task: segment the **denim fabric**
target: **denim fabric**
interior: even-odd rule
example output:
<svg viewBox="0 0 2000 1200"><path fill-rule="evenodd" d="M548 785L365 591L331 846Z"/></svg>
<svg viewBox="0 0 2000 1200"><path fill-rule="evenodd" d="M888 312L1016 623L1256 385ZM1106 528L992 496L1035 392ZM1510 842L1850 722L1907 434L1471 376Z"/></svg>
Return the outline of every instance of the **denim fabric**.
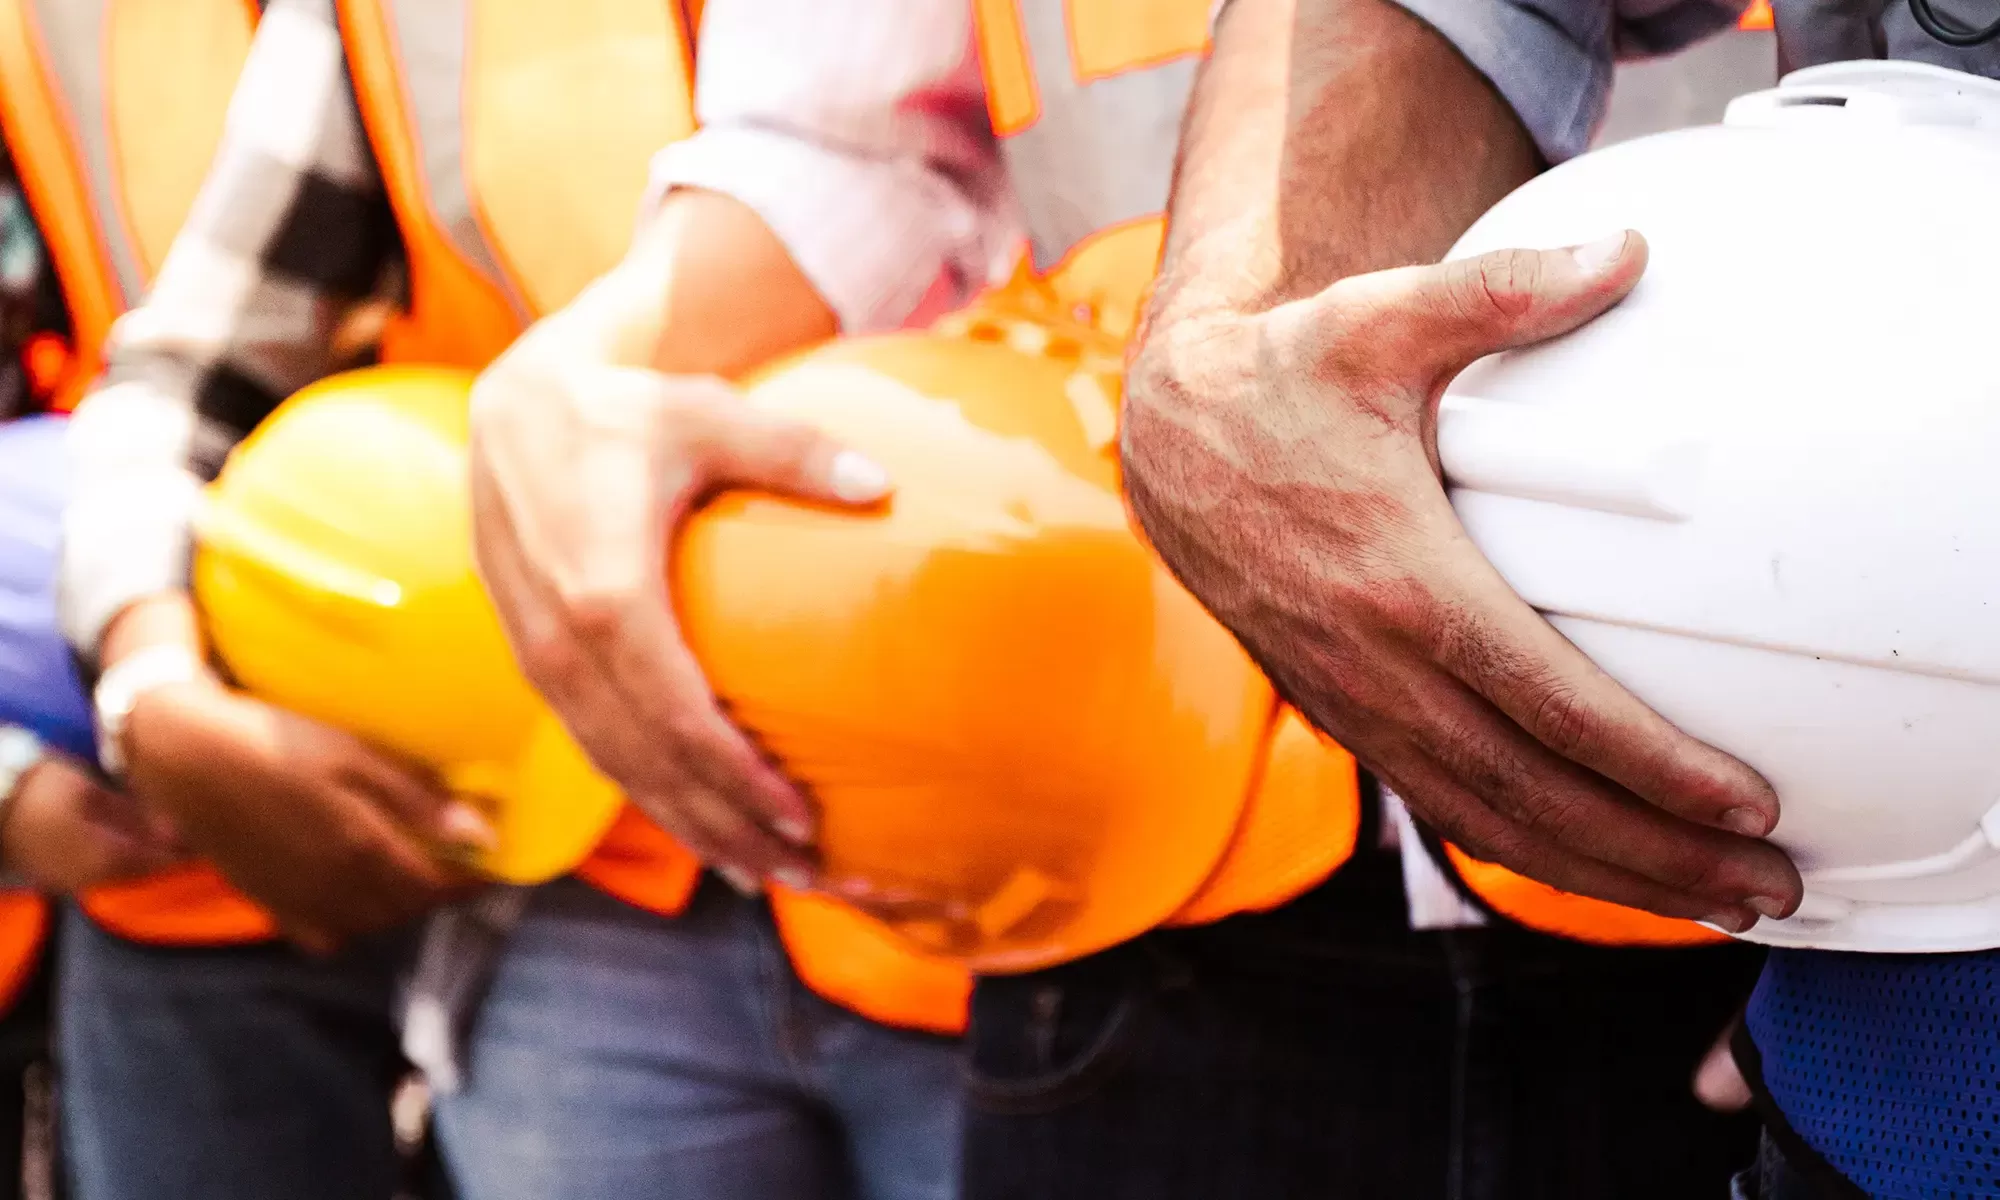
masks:
<svg viewBox="0 0 2000 1200"><path fill-rule="evenodd" d="M817 998L793 974L766 907L708 880L685 915L671 920L636 909L572 880L537 888L511 938L470 1031L462 1090L438 1098L438 1135L443 1156L465 1200L947 1200L956 1195L962 1059L957 1041L883 1027Z"/></svg>
<svg viewBox="0 0 2000 1200"><path fill-rule="evenodd" d="M1762 953L1742 945L1686 950L1606 950L1506 927L1411 933L1393 856L1368 852L1315 892L1273 913L1238 917L1207 928L1162 931L1075 964L1027 976L982 980L974 995L965 1200L1200 1200L1353 1197L1359 1200L1676 1200L1725 1194L1732 1173L1754 1153L1756 1118L1711 1114L1691 1096L1693 1070L1750 991Z"/></svg>
<svg viewBox="0 0 2000 1200"><path fill-rule="evenodd" d="M53 1115L28 1102L31 1072L41 1075L45 1083L52 1061L51 997L55 939L51 938L32 977L0 1020L0 1200L18 1200L38 1193L23 1182L31 1179L35 1187L47 1186L54 1194L49 1200L61 1200L67 1191L59 1160L59 1146L48 1145L48 1135L54 1131ZM33 1159L29 1158L31 1124L34 1137Z"/></svg>
<svg viewBox="0 0 2000 1200"><path fill-rule="evenodd" d="M1766 1137L1760 1144L1756 1161L1737 1175L1732 1184L1729 1200L1824 1200L1790 1165L1774 1142Z"/></svg>
<svg viewBox="0 0 2000 1200"><path fill-rule="evenodd" d="M79 1200L389 1200L400 1182L389 1099L404 1070L392 1018L395 980L412 944L407 936L386 937L358 944L333 960L311 960L277 943L211 949L151 948L115 938L70 907L64 916L57 992L61 1114L74 1191Z"/></svg>

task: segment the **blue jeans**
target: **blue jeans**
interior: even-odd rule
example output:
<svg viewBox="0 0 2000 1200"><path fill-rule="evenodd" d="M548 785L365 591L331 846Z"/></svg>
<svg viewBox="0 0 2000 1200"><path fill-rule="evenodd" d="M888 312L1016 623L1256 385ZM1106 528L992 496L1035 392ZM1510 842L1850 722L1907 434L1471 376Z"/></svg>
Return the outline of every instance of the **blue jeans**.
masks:
<svg viewBox="0 0 2000 1200"><path fill-rule="evenodd" d="M116 939L70 907L64 917L57 991L62 1120L76 1200L391 1200L400 1179L388 1100L404 1069L392 1016L395 978L412 943L397 936L358 944L333 961L310 960L277 943L210 949L155 948Z"/></svg>
<svg viewBox="0 0 2000 1200"><path fill-rule="evenodd" d="M662 919L567 879L537 889L502 958L470 1034L463 1091L438 1098L437 1137L447 1166L464 1200L946 1200L956 1195L961 1079L960 1045L952 1040L882 1027L817 998L794 975L763 902L742 898L710 878L682 918Z"/></svg>

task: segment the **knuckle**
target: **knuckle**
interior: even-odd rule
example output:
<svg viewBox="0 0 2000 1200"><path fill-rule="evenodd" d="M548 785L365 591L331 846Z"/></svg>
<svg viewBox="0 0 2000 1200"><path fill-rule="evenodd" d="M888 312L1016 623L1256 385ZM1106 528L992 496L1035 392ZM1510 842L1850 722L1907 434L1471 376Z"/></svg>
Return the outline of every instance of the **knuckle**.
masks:
<svg viewBox="0 0 2000 1200"><path fill-rule="evenodd" d="M1342 571L1325 582L1330 606L1350 628L1418 635L1419 645L1434 645L1444 631L1445 616L1427 590L1416 580L1400 579L1370 570ZM1360 536L1371 536L1364 529Z"/></svg>
<svg viewBox="0 0 2000 1200"><path fill-rule="evenodd" d="M1491 823L1458 832L1440 832L1449 841L1477 860L1517 869L1527 864L1532 857L1530 843L1513 829L1501 823Z"/></svg>
<svg viewBox="0 0 2000 1200"><path fill-rule="evenodd" d="M1546 683L1531 700L1527 726L1543 744L1565 758L1574 760L1593 751L1601 742L1599 720L1572 687L1559 683Z"/></svg>
<svg viewBox="0 0 2000 1200"><path fill-rule="evenodd" d="M1595 831L1589 818L1589 806L1584 800L1558 781L1525 778L1517 781L1509 808L1522 824L1558 845L1590 849Z"/></svg>
<svg viewBox="0 0 2000 1200"><path fill-rule="evenodd" d="M783 421L751 427L752 435L772 457L796 466L803 465L822 450L831 448L831 440L817 429L799 422Z"/></svg>
<svg viewBox="0 0 2000 1200"><path fill-rule="evenodd" d="M571 640L550 629L520 637L517 646L517 654L524 673L539 687L545 690L563 689L577 680L584 670L584 658Z"/></svg>
<svg viewBox="0 0 2000 1200"><path fill-rule="evenodd" d="M1681 851L1667 851L1656 856L1656 861L1640 869L1640 873L1673 890L1689 894L1709 896L1743 896L1751 890L1746 881L1738 879L1732 861L1718 854Z"/></svg>
<svg viewBox="0 0 2000 1200"><path fill-rule="evenodd" d="M1524 249L1508 249L1482 256L1471 274L1465 299L1479 312L1511 320L1524 315L1532 305L1542 277L1542 258L1538 252Z"/></svg>

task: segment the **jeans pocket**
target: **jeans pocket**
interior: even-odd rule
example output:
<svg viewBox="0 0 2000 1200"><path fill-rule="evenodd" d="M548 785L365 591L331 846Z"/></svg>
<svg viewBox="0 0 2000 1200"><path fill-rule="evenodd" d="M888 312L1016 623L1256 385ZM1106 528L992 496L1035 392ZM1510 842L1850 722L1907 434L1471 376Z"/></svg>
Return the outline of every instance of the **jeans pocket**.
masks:
<svg viewBox="0 0 2000 1200"><path fill-rule="evenodd" d="M1142 961L1118 950L1106 955L1031 975L980 979L973 998L967 1071L968 1102L977 1110L998 1115L1022 1115L1061 1108L1097 1090L1129 1061L1143 1034L1154 1003L1156 983Z"/></svg>

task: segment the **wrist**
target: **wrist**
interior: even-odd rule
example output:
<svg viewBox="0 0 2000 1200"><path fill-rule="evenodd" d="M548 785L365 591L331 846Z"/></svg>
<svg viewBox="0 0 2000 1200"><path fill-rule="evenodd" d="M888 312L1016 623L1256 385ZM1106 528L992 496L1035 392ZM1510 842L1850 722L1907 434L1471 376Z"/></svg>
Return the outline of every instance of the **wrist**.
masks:
<svg viewBox="0 0 2000 1200"><path fill-rule="evenodd" d="M199 658L204 652L204 642L197 613L191 597L181 590L159 593L139 599L124 607L107 622L98 645L98 659L107 670L122 660L153 646L162 645L181 645Z"/></svg>
<svg viewBox="0 0 2000 1200"><path fill-rule="evenodd" d="M220 687L220 683L192 647L168 640L132 649L107 667L94 690L93 700L97 724L100 766L111 779L122 779L128 770L133 715L148 698L175 686Z"/></svg>
<svg viewBox="0 0 2000 1200"><path fill-rule="evenodd" d="M38 737L26 729L10 726L0 727L0 888L13 886L16 869L12 830L20 796L32 785L34 777L50 765L49 753Z"/></svg>
<svg viewBox="0 0 2000 1200"><path fill-rule="evenodd" d="M1127 374L1127 401L1135 408L1161 411L1200 407L1213 398L1256 383L1262 335L1260 317L1224 307L1197 311L1171 310L1156 313L1132 351Z"/></svg>

